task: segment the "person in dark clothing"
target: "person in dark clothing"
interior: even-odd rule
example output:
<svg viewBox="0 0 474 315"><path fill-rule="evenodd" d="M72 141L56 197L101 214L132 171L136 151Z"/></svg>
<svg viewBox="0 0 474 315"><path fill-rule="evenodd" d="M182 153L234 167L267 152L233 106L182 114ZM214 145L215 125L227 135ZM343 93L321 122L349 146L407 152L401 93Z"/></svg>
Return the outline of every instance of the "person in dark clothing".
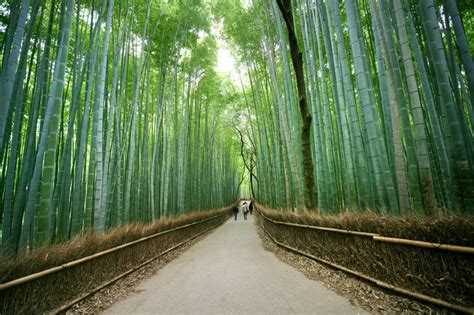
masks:
<svg viewBox="0 0 474 315"><path fill-rule="evenodd" d="M238 207L234 205L232 208L232 212L234 216L234 220L237 220L237 215L239 211Z"/></svg>
<svg viewBox="0 0 474 315"><path fill-rule="evenodd" d="M253 202L250 202L248 207L250 214L251 216L253 212Z"/></svg>

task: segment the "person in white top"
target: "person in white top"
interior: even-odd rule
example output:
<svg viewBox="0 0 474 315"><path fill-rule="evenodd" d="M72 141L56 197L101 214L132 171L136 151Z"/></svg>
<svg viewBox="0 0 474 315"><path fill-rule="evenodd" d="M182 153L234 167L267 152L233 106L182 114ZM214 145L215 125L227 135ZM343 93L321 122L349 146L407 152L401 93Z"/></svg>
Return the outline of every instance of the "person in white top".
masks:
<svg viewBox="0 0 474 315"><path fill-rule="evenodd" d="M242 205L242 209L245 221L246 219L247 221L247 215L249 211L248 205L247 202L244 201Z"/></svg>

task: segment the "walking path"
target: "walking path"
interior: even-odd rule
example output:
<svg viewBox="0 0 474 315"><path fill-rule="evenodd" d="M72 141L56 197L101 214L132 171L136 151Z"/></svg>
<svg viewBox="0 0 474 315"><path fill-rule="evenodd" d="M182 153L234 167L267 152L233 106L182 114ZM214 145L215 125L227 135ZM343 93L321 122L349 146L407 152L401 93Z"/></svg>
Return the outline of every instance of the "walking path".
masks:
<svg viewBox="0 0 474 315"><path fill-rule="evenodd" d="M356 314L365 312L350 305L348 301L325 288L322 284L308 279L302 274L279 260L271 253L263 249L254 224L253 215L244 221L240 211L238 221L231 219L179 257L167 265L154 276L140 284L128 298L118 302L104 313L109 314L287 314L291 313L318 314Z"/></svg>

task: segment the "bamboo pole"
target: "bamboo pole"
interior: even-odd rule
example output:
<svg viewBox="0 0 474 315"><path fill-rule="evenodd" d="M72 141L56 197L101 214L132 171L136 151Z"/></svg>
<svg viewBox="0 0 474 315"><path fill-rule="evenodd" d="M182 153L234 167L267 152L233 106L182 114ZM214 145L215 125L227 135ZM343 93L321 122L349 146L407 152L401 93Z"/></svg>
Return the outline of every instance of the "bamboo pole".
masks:
<svg viewBox="0 0 474 315"><path fill-rule="evenodd" d="M339 233L344 234L348 234L361 236L372 237L376 236L379 234L371 233L354 231L348 230L344 230L335 228L331 228L318 226L307 225L294 223L280 221L274 220L266 216L262 213L260 212L261 215L267 220L273 223L280 225L292 226L296 227L325 231Z"/></svg>
<svg viewBox="0 0 474 315"><path fill-rule="evenodd" d="M436 249L468 254L474 254L474 247L470 247L453 245L434 243L427 242L414 240L395 238L387 237L377 235L372 237L376 241L391 243L407 245L426 248Z"/></svg>
<svg viewBox="0 0 474 315"><path fill-rule="evenodd" d="M462 246L427 242L407 239L387 237L374 233L361 232L355 231L324 227L318 226L306 225L294 223L279 221L270 218L265 215L256 207L257 210L263 218L275 224L282 225L298 227L331 232L354 235L371 237L375 241L391 243L397 244L408 245L418 247L426 248L449 251L461 253L466 254L474 254L474 247Z"/></svg>

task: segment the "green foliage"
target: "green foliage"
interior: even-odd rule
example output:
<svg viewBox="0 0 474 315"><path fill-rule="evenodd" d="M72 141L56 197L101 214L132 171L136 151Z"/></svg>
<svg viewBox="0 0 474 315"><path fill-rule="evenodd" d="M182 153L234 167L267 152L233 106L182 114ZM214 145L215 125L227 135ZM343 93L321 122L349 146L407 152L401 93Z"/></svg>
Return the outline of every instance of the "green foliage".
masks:
<svg viewBox="0 0 474 315"><path fill-rule="evenodd" d="M305 208L304 175L301 134L303 125L298 108L299 98L291 62L286 27L275 3L269 0L252 0L247 8L236 0L148 0L40 1L21 0L4 2L0 8L0 194L3 249L12 253L69 239L90 229L101 230L131 222L149 222L202 209L221 207L237 199L243 178L248 175L251 193L261 202L272 207L301 210ZM315 172L319 213L333 213L371 209L380 213L440 215L473 211L474 163L473 130L474 126L473 1L428 1L391 0L326 1L293 0L293 17L306 80L306 93L311 115L311 150ZM219 29L239 59L241 82L236 84L216 72Z"/></svg>
<svg viewBox="0 0 474 315"><path fill-rule="evenodd" d="M233 202L238 195L240 164L236 150L238 143L227 126L231 124L233 110L227 110L228 102L237 102L239 93L232 84L221 77L215 72L217 43L211 32L210 6L202 1L113 0L93 1L69 1L63 2L42 1L39 10L42 17L24 25L26 34L31 31L32 39L21 46L10 45L24 36L17 29L7 38L2 36L2 59L9 58L18 64L18 72L2 68L2 88L10 81L21 87L13 90L25 97L19 98L14 94L3 115L13 122L13 129L5 125L6 140L1 145L0 183L2 210L3 249L11 254L69 239L90 229L102 231L111 227L132 222L150 222L163 217L170 217L204 209L223 207ZM33 9L25 0L4 17L9 21ZM34 56L36 62L22 62L22 54ZM105 25L110 15L110 29ZM23 105L23 114L16 109Z"/></svg>
<svg viewBox="0 0 474 315"><path fill-rule="evenodd" d="M434 7L427 1L377 1L373 0L343 1L308 1L293 1L293 16L304 61L307 93L312 108L313 156L316 166L315 170L319 213L333 213L370 209L379 212L407 215L414 214L442 215L454 212L472 212L474 179L472 107L473 78L472 63L472 1L441 1ZM254 0L249 8L242 8L237 2L220 0L214 9L216 17L224 21L224 31L241 55L241 60L249 78L250 88L245 90L249 99L247 106L256 119L250 134L256 148L256 198L271 207L297 209L302 158L298 141L301 123L296 110L299 101L295 98L296 83L289 64L289 45L285 30L281 28L282 21L271 0ZM462 22L461 27L453 4L457 3Z"/></svg>

